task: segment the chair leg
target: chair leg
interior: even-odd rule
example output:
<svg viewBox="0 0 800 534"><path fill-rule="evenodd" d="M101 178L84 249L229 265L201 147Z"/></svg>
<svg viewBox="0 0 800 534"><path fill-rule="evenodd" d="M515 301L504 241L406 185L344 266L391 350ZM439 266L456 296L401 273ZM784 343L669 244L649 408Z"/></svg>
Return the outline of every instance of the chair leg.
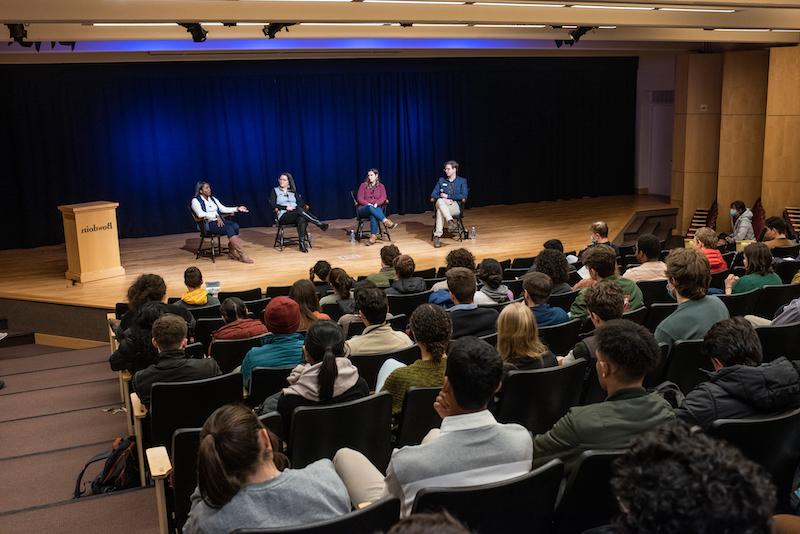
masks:
<svg viewBox="0 0 800 534"><path fill-rule="evenodd" d="M198 259L202 253L202 249L205 238L204 236L201 236L200 242L198 247L196 251L196 258L194 259Z"/></svg>
<svg viewBox="0 0 800 534"><path fill-rule="evenodd" d="M356 241L361 241L362 237L362 232L364 221L361 219L357 219L357 227L355 231L355 235Z"/></svg>

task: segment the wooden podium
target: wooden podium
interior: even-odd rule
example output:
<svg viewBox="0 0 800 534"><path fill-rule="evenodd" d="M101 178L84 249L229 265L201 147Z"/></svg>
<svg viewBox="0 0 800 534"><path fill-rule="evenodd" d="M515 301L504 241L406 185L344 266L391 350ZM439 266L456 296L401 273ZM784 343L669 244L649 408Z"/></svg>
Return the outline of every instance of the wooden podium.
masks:
<svg viewBox="0 0 800 534"><path fill-rule="evenodd" d="M87 282L119 276L124 276L126 270L121 266L118 237L116 211L119 204L115 202L98 201L85 203L59 206L63 219L68 265L65 275L67 279L79 282Z"/></svg>

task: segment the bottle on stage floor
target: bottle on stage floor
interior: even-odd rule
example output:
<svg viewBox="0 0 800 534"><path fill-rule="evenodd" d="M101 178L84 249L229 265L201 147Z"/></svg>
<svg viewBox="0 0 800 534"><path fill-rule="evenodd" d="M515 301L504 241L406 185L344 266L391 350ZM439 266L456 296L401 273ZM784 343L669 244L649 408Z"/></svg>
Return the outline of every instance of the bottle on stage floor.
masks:
<svg viewBox="0 0 800 534"><path fill-rule="evenodd" d="M350 230L350 242L351 244L355 244L356 242L355 230Z"/></svg>
<svg viewBox="0 0 800 534"><path fill-rule="evenodd" d="M475 240L477 236L476 226L472 226L470 232L470 238L471 240Z"/></svg>

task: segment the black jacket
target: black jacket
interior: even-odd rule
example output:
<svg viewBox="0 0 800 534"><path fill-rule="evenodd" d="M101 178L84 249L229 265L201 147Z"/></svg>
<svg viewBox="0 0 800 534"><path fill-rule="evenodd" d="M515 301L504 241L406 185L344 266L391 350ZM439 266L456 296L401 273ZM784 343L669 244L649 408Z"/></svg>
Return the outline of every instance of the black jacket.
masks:
<svg viewBox="0 0 800 534"><path fill-rule="evenodd" d="M135 324L127 330L118 338L119 342L119 347L109 358L110 366L113 371L119 371L126 370L132 374L144 369L157 361L158 352L151 343L150 331L140 327L141 326Z"/></svg>
<svg viewBox="0 0 800 534"><path fill-rule="evenodd" d="M157 382L183 382L214 377L222 374L217 362L211 358L196 359L187 357L182 349L162 351L156 363L136 373L133 378L133 386L143 404L149 405L152 385Z"/></svg>
<svg viewBox="0 0 800 534"><path fill-rule="evenodd" d="M386 295L393 295L410 294L424 292L427 290L425 280L420 277L411 277L409 278L395 280L390 287L385 290Z"/></svg>
<svg viewBox="0 0 800 534"><path fill-rule="evenodd" d="M479 307L474 309L468 310L461 309L449 312L453 326L452 339L467 336L482 336L491 334L496 332L496 321L498 317L498 313L495 309L482 307Z"/></svg>
<svg viewBox="0 0 800 534"><path fill-rule="evenodd" d="M196 321L191 313L186 307L178 306L172 304L160 303L165 313L175 314L183 318L187 323L190 337L193 332ZM137 313L129 310L121 317L119 326L117 328L117 332L123 332L134 325L137 317Z"/></svg>
<svg viewBox="0 0 800 534"><path fill-rule="evenodd" d="M708 372L710 380L700 384L687 394L683 404L676 412L679 418L691 424L696 424L707 430L715 419L736 419L783 412L800 406L800 362L794 362L782 357L774 361L755 367L736 365L724 368L716 372Z"/></svg>

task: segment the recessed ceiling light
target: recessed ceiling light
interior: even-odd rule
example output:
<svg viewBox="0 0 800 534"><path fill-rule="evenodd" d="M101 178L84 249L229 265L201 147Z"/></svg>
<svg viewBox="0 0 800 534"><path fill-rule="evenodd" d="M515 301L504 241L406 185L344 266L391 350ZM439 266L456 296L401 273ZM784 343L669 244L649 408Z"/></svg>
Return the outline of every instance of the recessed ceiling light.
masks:
<svg viewBox="0 0 800 534"><path fill-rule="evenodd" d="M559 28L564 29L577 29L578 26L576 25L563 25Z"/></svg>
<svg viewBox="0 0 800 534"><path fill-rule="evenodd" d="M800 29L772 29L771 31L773 32L786 33L800 33Z"/></svg>
<svg viewBox="0 0 800 534"><path fill-rule="evenodd" d="M599 26L596 28L601 29L615 29L618 27L616 26Z"/></svg>
<svg viewBox="0 0 800 534"><path fill-rule="evenodd" d="M400 23L376 22L304 22L299 25L310 26L374 26L400 26Z"/></svg>
<svg viewBox="0 0 800 534"><path fill-rule="evenodd" d="M656 9L660 11L677 12L687 12L710 13L734 13L737 11L734 9L724 9L702 8L691 8L669 7L660 7Z"/></svg>
<svg viewBox="0 0 800 534"><path fill-rule="evenodd" d="M521 24L474 24L473 27L492 28L545 28L547 25Z"/></svg>
<svg viewBox="0 0 800 534"><path fill-rule="evenodd" d="M633 6L618 6L596 5L571 5L572 8L587 9L598 9L621 10L627 10L650 11L655 10L655 7Z"/></svg>
<svg viewBox="0 0 800 534"><path fill-rule="evenodd" d="M203 26L223 26L223 23L221 22L201 22L199 23Z"/></svg>
<svg viewBox="0 0 800 534"><path fill-rule="evenodd" d="M713 28L712 31L731 32L769 32L769 29L759 28Z"/></svg>
<svg viewBox="0 0 800 534"><path fill-rule="evenodd" d="M364 3L379 3L402 4L415 4L424 5L428 4L433 5L463 5L467 2L463 1L457 1L435 0L428 1L420 0L363 0Z"/></svg>
<svg viewBox="0 0 800 534"><path fill-rule="evenodd" d="M156 22L148 23L126 22L119 23L118 21L114 23L93 23L92 26L105 27L162 27L177 26L177 23L166 22L164 23L154 23Z"/></svg>
<svg viewBox="0 0 800 534"><path fill-rule="evenodd" d="M440 23L442 24L436 23L413 23L412 26L417 27L466 27L469 25L464 23Z"/></svg>
<svg viewBox="0 0 800 534"><path fill-rule="evenodd" d="M475 2L471 5L488 6L518 7L527 7L550 8L563 8L567 6L564 4L548 4L526 3L493 2Z"/></svg>

